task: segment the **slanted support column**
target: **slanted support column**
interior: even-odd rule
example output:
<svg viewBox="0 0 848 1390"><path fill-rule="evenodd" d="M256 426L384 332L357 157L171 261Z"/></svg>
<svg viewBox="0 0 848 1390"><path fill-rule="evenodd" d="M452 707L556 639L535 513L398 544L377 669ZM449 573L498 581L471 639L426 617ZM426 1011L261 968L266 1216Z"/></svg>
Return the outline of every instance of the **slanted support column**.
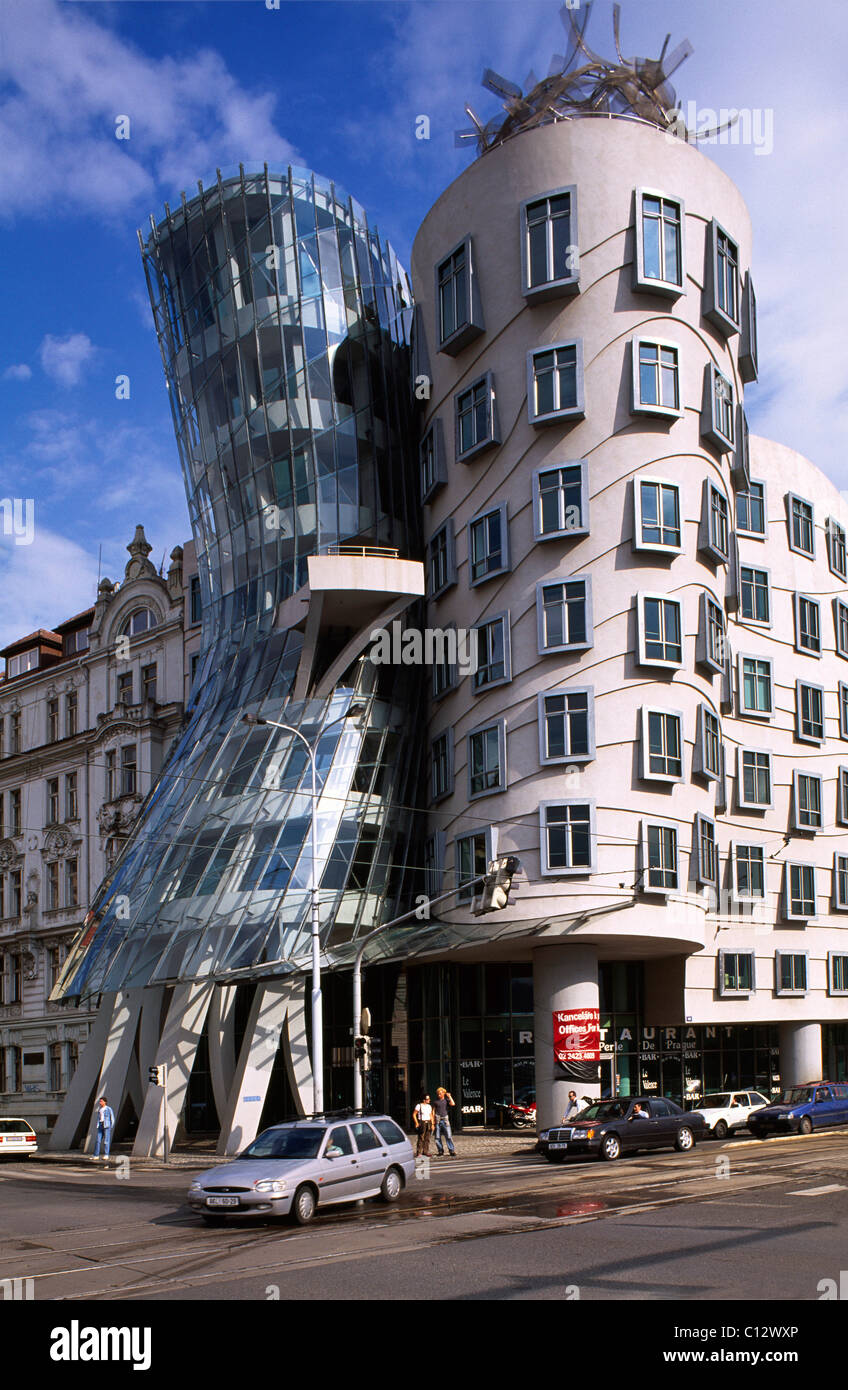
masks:
<svg viewBox="0 0 848 1390"><path fill-rule="evenodd" d="M780 1070L782 1088L819 1080L823 1077L822 1034L821 1024L813 1022L780 1022L779 1027Z"/></svg>
<svg viewBox="0 0 848 1390"><path fill-rule="evenodd" d="M570 944L540 947L533 952L535 1065L537 1109L537 1128L541 1130L561 1120L569 1089L574 1089L579 1097L600 1095L600 1085L595 1066L592 1080L574 1080L564 1076L554 1057L553 1012L599 1007L597 953L593 947Z"/></svg>
<svg viewBox="0 0 848 1390"><path fill-rule="evenodd" d="M225 1114L221 1115L222 1125L218 1148L219 1155L237 1153L257 1135L276 1054L282 1038L288 1074L299 1113L306 1113L302 1096L311 1091L312 1076L305 1040L305 976L294 979L269 981L257 987Z"/></svg>
<svg viewBox="0 0 848 1390"><path fill-rule="evenodd" d="M207 1034L211 1081L215 1105L219 1120L227 1112L229 1095L235 1076L235 1042L234 1035L236 987L231 985L220 985L215 988L210 1004Z"/></svg>
<svg viewBox="0 0 848 1390"><path fill-rule="evenodd" d="M99 1076L113 1017L117 996L110 993L103 996L89 1035L50 1137L49 1146L51 1150L66 1151L74 1148L83 1127L89 1120L94 1088ZM89 1148L92 1143L89 1125Z"/></svg>
<svg viewBox="0 0 848 1390"><path fill-rule="evenodd" d="M214 986L210 981L177 986L174 990L160 1041L154 1057L145 1065L164 1064L167 1068L168 1131L172 1144L184 1106L186 1092ZM146 1067L141 1081L146 1093L133 1151L135 1157L159 1157L164 1155L163 1117L164 1093L162 1087L148 1085Z"/></svg>

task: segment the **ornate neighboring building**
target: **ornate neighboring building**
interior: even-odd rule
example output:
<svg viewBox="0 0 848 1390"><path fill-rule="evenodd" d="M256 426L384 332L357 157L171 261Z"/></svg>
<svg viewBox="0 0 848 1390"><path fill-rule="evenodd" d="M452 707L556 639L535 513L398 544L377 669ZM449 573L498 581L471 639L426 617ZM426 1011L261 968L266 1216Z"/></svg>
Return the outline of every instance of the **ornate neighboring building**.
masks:
<svg viewBox="0 0 848 1390"><path fill-rule="evenodd" d="M0 1108L25 1117L39 1130L52 1128L90 1029L95 1010L69 1011L47 999L59 976L69 943L78 932L99 883L107 877L180 724L200 629L197 587L183 562L193 569L193 546L174 549L166 579L159 576L149 559L150 546L140 525L128 547L130 558L121 584L102 579L94 606L48 630L41 629L9 644L0 653L5 665L0 683Z"/></svg>

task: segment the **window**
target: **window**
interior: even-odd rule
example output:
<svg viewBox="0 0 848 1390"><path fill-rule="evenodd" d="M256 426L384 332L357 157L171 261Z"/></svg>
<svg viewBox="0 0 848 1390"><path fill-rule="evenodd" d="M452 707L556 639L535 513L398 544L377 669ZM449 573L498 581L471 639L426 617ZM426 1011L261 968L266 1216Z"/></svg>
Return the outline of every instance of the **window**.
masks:
<svg viewBox="0 0 848 1390"><path fill-rule="evenodd" d="M594 803L574 800L540 803L541 873L548 876L593 872L596 866L595 857Z"/></svg>
<svg viewBox="0 0 848 1390"><path fill-rule="evenodd" d="M725 614L723 609L715 600L711 594L705 592L700 595L700 615L697 654L697 659L713 671L721 673L724 669L727 647Z"/></svg>
<svg viewBox="0 0 848 1390"><path fill-rule="evenodd" d="M456 427L456 456L458 460L466 460L498 442L492 373L488 373L455 397Z"/></svg>
<svg viewBox="0 0 848 1390"><path fill-rule="evenodd" d="M52 911L58 909L60 905L59 894L59 871L60 867L58 862L52 862L47 864L47 908Z"/></svg>
<svg viewBox="0 0 848 1390"><path fill-rule="evenodd" d="M726 563L729 559L730 545L729 506L724 493L706 478L703 493L700 548L722 563Z"/></svg>
<svg viewBox="0 0 848 1390"><path fill-rule="evenodd" d="M443 432L441 419L436 418L424 435L419 450L419 460L421 501L426 502L447 480Z"/></svg>
<svg viewBox="0 0 848 1390"><path fill-rule="evenodd" d="M592 687L581 688L568 686L540 694L537 698L539 728L540 760L542 764L585 761L595 757L594 722L594 696Z"/></svg>
<svg viewBox="0 0 848 1390"><path fill-rule="evenodd" d="M115 750L107 750L105 757L106 783L106 800L109 801L115 799L117 793L116 770L116 754Z"/></svg>
<svg viewBox="0 0 848 1390"><path fill-rule="evenodd" d="M156 698L157 672L156 663L141 668L142 699L155 704Z"/></svg>
<svg viewBox="0 0 848 1390"><path fill-rule="evenodd" d="M770 581L770 571L766 569L758 569L748 566L740 566L740 617L745 621L767 625L771 624Z"/></svg>
<svg viewBox="0 0 848 1390"><path fill-rule="evenodd" d="M710 780L718 780L722 775L723 751L719 718L706 704L700 704L698 712L698 726L693 767L693 771Z"/></svg>
<svg viewBox="0 0 848 1390"><path fill-rule="evenodd" d="M508 615L500 615L490 621L477 625L474 630L477 635L477 669L473 677L473 687L476 691L511 679Z"/></svg>
<svg viewBox="0 0 848 1390"><path fill-rule="evenodd" d="M145 607L134 610L125 621L121 630L121 634L133 637L158 626L158 618L150 608Z"/></svg>
<svg viewBox="0 0 848 1390"><path fill-rule="evenodd" d="M701 436L716 447L718 451L723 453L732 450L734 445L734 421L735 407L732 383L710 362L705 370L704 392L701 419Z"/></svg>
<svg viewBox="0 0 848 1390"><path fill-rule="evenodd" d="M635 515L634 528L634 549L639 550L665 550L679 553L682 549L681 539L680 490L677 484L658 479L639 479L634 486Z"/></svg>
<svg viewBox="0 0 848 1390"><path fill-rule="evenodd" d="M21 835L21 789L10 789L9 794L9 832L12 837Z"/></svg>
<svg viewBox="0 0 848 1390"><path fill-rule="evenodd" d="M473 263L471 238L467 236L436 268L437 318L439 334L439 350L454 356L482 332L484 327Z"/></svg>
<svg viewBox="0 0 848 1390"><path fill-rule="evenodd" d="M789 533L789 546L791 550L814 559L815 551L814 512L813 504L791 493L787 497Z"/></svg>
<svg viewBox="0 0 848 1390"><path fill-rule="evenodd" d="M822 799L822 780L820 776L801 772L796 770L793 774L793 795L794 815L793 828L797 831L815 831L823 828Z"/></svg>
<svg viewBox="0 0 848 1390"><path fill-rule="evenodd" d="M60 977L65 954L64 948L60 946L51 946L48 951L48 991L52 991Z"/></svg>
<svg viewBox="0 0 848 1390"><path fill-rule="evenodd" d="M639 663L645 665L678 666L682 665L682 607L680 601L658 595L638 594L637 601L639 644Z"/></svg>
<svg viewBox="0 0 848 1390"><path fill-rule="evenodd" d="M794 596L795 638L796 651L820 657L822 648L821 642L820 606L817 601L797 592Z"/></svg>
<svg viewBox="0 0 848 1390"><path fill-rule="evenodd" d="M425 891L430 898L438 896L443 890L445 837L443 832L437 832L425 839L424 852Z"/></svg>
<svg viewBox="0 0 848 1390"><path fill-rule="evenodd" d="M755 963L753 952L720 950L718 954L719 986L719 994L723 996L731 994L748 994L754 991Z"/></svg>
<svg viewBox="0 0 848 1390"><path fill-rule="evenodd" d="M772 679L772 659L743 656L739 655L739 715L747 714L765 717L771 717L773 710Z"/></svg>
<svg viewBox="0 0 848 1390"><path fill-rule="evenodd" d="M62 1091L62 1045L58 1043L50 1044L49 1061L49 1089L54 1092Z"/></svg>
<svg viewBox="0 0 848 1390"><path fill-rule="evenodd" d="M431 800L435 802L448 795L453 791L453 742L451 730L447 730L431 742L431 776L430 780Z"/></svg>
<svg viewBox="0 0 848 1390"><path fill-rule="evenodd" d="M748 535L762 537L766 537L766 513L765 484L751 480L746 490L737 491L736 502L737 531Z"/></svg>
<svg viewBox="0 0 848 1390"><path fill-rule="evenodd" d="M747 488L750 483L750 433L746 414L740 402L736 412L736 429L735 434L736 444L731 464L735 485Z"/></svg>
<svg viewBox="0 0 848 1390"><path fill-rule="evenodd" d="M775 951L775 962L776 994L802 994L806 992L807 986L807 952Z"/></svg>
<svg viewBox="0 0 848 1390"><path fill-rule="evenodd" d="M681 416L679 374L679 349L675 345L647 339L633 339L631 344L633 373L632 390L632 412L663 416L676 417Z"/></svg>
<svg viewBox="0 0 848 1390"><path fill-rule="evenodd" d="M839 736L843 739L848 739L848 685L839 681L838 686L839 714Z"/></svg>
<svg viewBox="0 0 848 1390"><path fill-rule="evenodd" d="M737 752L737 798L740 808L763 808L772 806L772 768L771 753L766 750L739 748Z"/></svg>
<svg viewBox="0 0 848 1390"><path fill-rule="evenodd" d="M830 994L841 994L848 993L848 955L835 952L830 952L828 958L828 977ZM846 882L840 886L840 890L844 889L848 893L848 857L838 855L834 858L841 860L846 860L846 864L840 865L840 873L846 873ZM837 905L842 906L841 897ZM848 906L848 896L844 901Z"/></svg>
<svg viewBox="0 0 848 1390"><path fill-rule="evenodd" d="M544 300L558 294L572 292L578 288L579 264L577 245L577 192L575 186L554 190L542 197L525 202L522 206L522 248L523 292L526 296Z"/></svg>
<svg viewBox="0 0 848 1390"><path fill-rule="evenodd" d="M54 742L58 740L59 736L59 703L58 698L53 698L47 701L47 742Z"/></svg>
<svg viewBox="0 0 848 1390"><path fill-rule="evenodd" d="M835 852L833 866L833 905L835 910L844 911L848 910L848 855ZM845 977L844 967L840 975L843 982L841 988L845 989ZM843 961L847 961L848 957L838 957Z"/></svg>
<svg viewBox="0 0 848 1390"><path fill-rule="evenodd" d="M437 597L456 582L454 521L450 518L433 536L428 544L429 584L429 597Z"/></svg>
<svg viewBox="0 0 848 1390"><path fill-rule="evenodd" d="M756 381L758 374L757 314L756 299L750 271L747 272L745 279L742 301L742 322L738 364L741 378L746 383Z"/></svg>
<svg viewBox="0 0 848 1390"><path fill-rule="evenodd" d="M9 894L8 911L11 918L20 918L22 905L22 870L14 870L9 873L8 880Z"/></svg>
<svg viewBox="0 0 848 1390"><path fill-rule="evenodd" d="M471 732L468 737L469 797L473 798L494 791L504 790L506 783L506 747L505 724L503 720Z"/></svg>
<svg viewBox="0 0 848 1390"><path fill-rule="evenodd" d="M589 527L588 468L587 460L579 460L554 467L537 470L533 476L534 534L537 540L588 533Z"/></svg>
<svg viewBox="0 0 848 1390"><path fill-rule="evenodd" d="M682 781L682 714L678 712L643 708L641 714L642 778L670 781Z"/></svg>
<svg viewBox="0 0 848 1390"><path fill-rule="evenodd" d="M78 862L75 858L65 860L65 907L74 907L79 905L78 878Z"/></svg>
<svg viewBox="0 0 848 1390"><path fill-rule="evenodd" d="M469 549L470 583L474 586L495 575L505 573L509 568L507 508L506 503L502 503L495 509L469 523Z"/></svg>
<svg viewBox="0 0 848 1390"><path fill-rule="evenodd" d="M4 813L5 805L5 798L1 789L0 791L0 840L5 839L5 817ZM3 916L2 912L0 912L0 916Z"/></svg>
<svg viewBox="0 0 848 1390"><path fill-rule="evenodd" d="M542 424L568 417L577 418L584 415L583 382L583 362L582 339L534 350L527 354L527 381L529 418L531 424Z"/></svg>
<svg viewBox="0 0 848 1390"><path fill-rule="evenodd" d="M449 625L444 631L442 642L433 651L433 690L434 698L438 698L456 686L458 681L458 637L455 625Z"/></svg>
<svg viewBox="0 0 848 1390"><path fill-rule="evenodd" d="M117 675L117 690L116 703L119 705L131 705L133 702L133 674L130 672Z"/></svg>
<svg viewBox="0 0 848 1390"><path fill-rule="evenodd" d="M63 653L65 657L70 656L78 652L83 652L87 650L89 646L89 628L81 628L64 633L63 646Z"/></svg>
<svg viewBox="0 0 848 1390"><path fill-rule="evenodd" d="M716 885L718 880L718 856L715 821L697 812L694 823L694 834L696 881L702 884Z"/></svg>
<svg viewBox="0 0 848 1390"><path fill-rule="evenodd" d="M636 259L634 269L634 288L676 297L684 292L685 280L682 230L684 222L684 207L682 202L645 189L636 189Z"/></svg>
<svg viewBox="0 0 848 1390"><path fill-rule="evenodd" d="M65 698L65 736L68 737L74 736L77 732L78 697L76 692L69 692Z"/></svg>
<svg viewBox="0 0 848 1390"><path fill-rule="evenodd" d="M705 281L704 315L727 337L739 331L740 323L739 249L737 245L719 223L713 220L708 228L706 240L707 262Z"/></svg>
<svg viewBox="0 0 848 1390"><path fill-rule="evenodd" d="M590 578L568 580L561 582L543 582L536 585L537 602L538 648L540 654L552 651L577 650L591 647L593 643Z"/></svg>
<svg viewBox="0 0 848 1390"><path fill-rule="evenodd" d="M121 748L121 796L135 795L137 788L137 754L135 745L128 745Z"/></svg>
<svg viewBox="0 0 848 1390"><path fill-rule="evenodd" d="M38 668L39 664L39 650L35 648L6 658L6 674L8 679L12 678Z"/></svg>
<svg viewBox="0 0 848 1390"><path fill-rule="evenodd" d="M796 681L796 738L800 741L810 742L821 744L824 740L823 688Z"/></svg>
<svg viewBox="0 0 848 1390"><path fill-rule="evenodd" d="M829 567L836 576L844 581L848 578L848 573L846 557L846 531L833 517L828 517L825 527Z"/></svg>
<svg viewBox="0 0 848 1390"><path fill-rule="evenodd" d="M456 884L458 891L457 902L469 902L480 893L481 884L474 882L487 873L489 859L493 858L490 831L483 831L457 838L455 842Z"/></svg>
<svg viewBox="0 0 848 1390"><path fill-rule="evenodd" d="M646 891L660 891L664 892L676 890L679 885L678 856L678 833L676 827L658 822L643 822L642 839L643 867L642 888Z"/></svg>
<svg viewBox="0 0 848 1390"><path fill-rule="evenodd" d="M837 654L842 657L848 659L848 604L839 599L833 599L833 606L835 641L835 649Z"/></svg>
<svg viewBox="0 0 848 1390"><path fill-rule="evenodd" d="M840 766L837 775L837 797L836 824L848 825L848 767Z"/></svg>
<svg viewBox="0 0 848 1390"><path fill-rule="evenodd" d="M815 865L787 862L785 868L785 896L784 900L785 916L789 919L795 918L808 919L815 916Z"/></svg>
<svg viewBox="0 0 848 1390"><path fill-rule="evenodd" d="M740 902L750 902L763 901L765 897L765 850L763 846L733 842L731 846L732 870L731 886L734 899Z"/></svg>
<svg viewBox="0 0 848 1390"><path fill-rule="evenodd" d="M13 711L9 717L10 733L10 754L16 754L22 752L21 713L18 711Z"/></svg>
<svg viewBox="0 0 848 1390"><path fill-rule="evenodd" d="M47 825L57 824L59 820L59 778L52 778L47 780Z"/></svg>

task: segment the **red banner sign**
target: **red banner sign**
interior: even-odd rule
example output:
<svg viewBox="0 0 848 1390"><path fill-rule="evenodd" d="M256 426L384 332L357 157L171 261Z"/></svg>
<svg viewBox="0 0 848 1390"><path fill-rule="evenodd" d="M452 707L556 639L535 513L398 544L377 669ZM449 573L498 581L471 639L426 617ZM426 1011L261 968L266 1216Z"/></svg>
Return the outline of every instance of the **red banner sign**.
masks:
<svg viewBox="0 0 848 1390"><path fill-rule="evenodd" d="M595 1069L600 1060L600 1038L599 1011L596 1007L575 1010L557 1011L553 1013L553 1030L555 1059L570 1077L585 1080L592 1079L596 1073Z"/></svg>

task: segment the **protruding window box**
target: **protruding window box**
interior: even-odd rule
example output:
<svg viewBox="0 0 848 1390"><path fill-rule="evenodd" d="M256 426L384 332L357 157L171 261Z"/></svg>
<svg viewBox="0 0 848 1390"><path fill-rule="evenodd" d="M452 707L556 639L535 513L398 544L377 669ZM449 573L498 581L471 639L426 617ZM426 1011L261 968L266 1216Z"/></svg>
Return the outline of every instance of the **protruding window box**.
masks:
<svg viewBox="0 0 848 1390"><path fill-rule="evenodd" d="M679 860L679 834L677 825L652 819L642 821L640 829L641 859L641 870L639 886L644 893L664 895L679 891L680 885Z"/></svg>
<svg viewBox="0 0 848 1390"><path fill-rule="evenodd" d="M446 456L443 425L440 417L436 417L424 435L419 448L419 473L421 502L426 503L447 480Z"/></svg>
<svg viewBox="0 0 848 1390"><path fill-rule="evenodd" d="M816 866L811 864L786 861L784 873L783 908L785 920L798 920L808 922L816 917Z"/></svg>
<svg viewBox="0 0 848 1390"><path fill-rule="evenodd" d="M732 383L711 363L705 367L700 436L715 447L720 454L734 450L735 434L735 403Z"/></svg>
<svg viewBox="0 0 848 1390"><path fill-rule="evenodd" d="M634 479L634 522L633 549L673 555L681 554L683 549L680 486L675 481L654 477L642 477Z"/></svg>
<svg viewBox="0 0 848 1390"><path fill-rule="evenodd" d="M583 340L571 340L534 349L527 354L527 385L529 422L535 426L541 426L560 421L584 418L585 412L583 373Z"/></svg>
<svg viewBox="0 0 848 1390"><path fill-rule="evenodd" d="M564 798L557 801L542 802L539 806L540 822L541 872L543 876L563 876L584 875L597 871L597 839L595 827L595 802L582 799Z"/></svg>
<svg viewBox="0 0 848 1390"><path fill-rule="evenodd" d="M726 338L738 333L740 329L740 291L739 246L718 222L713 220L706 229L706 259L703 309L704 315Z"/></svg>
<svg viewBox="0 0 848 1390"><path fill-rule="evenodd" d="M756 299L750 269L745 277L742 299L742 322L738 361L739 373L743 382L748 383L758 380L757 327L757 312Z"/></svg>
<svg viewBox="0 0 848 1390"><path fill-rule="evenodd" d="M652 338L636 337L631 340L632 386L631 412L635 414L645 414L660 418L675 419L682 417L683 411L681 402L679 349L677 345L667 341Z"/></svg>
<svg viewBox="0 0 848 1390"><path fill-rule="evenodd" d="M718 993L720 997L746 997L756 991L755 956L753 951L722 949L718 953Z"/></svg>
<svg viewBox="0 0 848 1390"><path fill-rule="evenodd" d="M484 331L482 308L474 263L472 241L470 236L463 239L435 268L435 286L437 327L440 352L455 356Z"/></svg>
<svg viewBox="0 0 848 1390"><path fill-rule="evenodd" d="M577 205L577 187L573 185L542 193L522 203L520 213L522 265L522 293L529 302L540 302L576 293L579 289L579 267Z"/></svg>
<svg viewBox="0 0 848 1390"><path fill-rule="evenodd" d="M589 532L588 463L584 458L543 467L533 472L533 498L534 538L538 541L582 536Z"/></svg>
<svg viewBox="0 0 848 1390"><path fill-rule="evenodd" d="M633 289L675 299L685 293L686 278L684 229L685 225L685 208L682 199L668 197L655 190L640 188L635 190L635 247Z"/></svg>
<svg viewBox="0 0 848 1390"><path fill-rule="evenodd" d="M500 442L493 374L488 372L455 396L455 442L456 458L458 462L467 462Z"/></svg>
<svg viewBox="0 0 848 1390"><path fill-rule="evenodd" d="M799 951L777 950L775 954L775 994L779 996L793 995L801 996L806 994L808 986L808 951Z"/></svg>

